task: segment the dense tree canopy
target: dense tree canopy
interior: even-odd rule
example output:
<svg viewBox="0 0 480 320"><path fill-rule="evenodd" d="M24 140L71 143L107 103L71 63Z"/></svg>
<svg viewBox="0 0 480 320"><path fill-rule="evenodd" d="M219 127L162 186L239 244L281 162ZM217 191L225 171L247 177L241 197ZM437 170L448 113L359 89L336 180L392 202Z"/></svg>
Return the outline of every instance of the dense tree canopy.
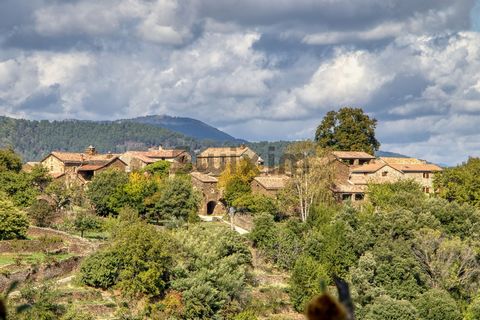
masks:
<svg viewBox="0 0 480 320"><path fill-rule="evenodd" d="M316 130L315 139L319 146L330 149L350 151L363 151L372 154L379 149L380 145L379 141L375 138L375 131L377 120L373 119L366 115L362 109L345 107L338 110L328 112Z"/></svg>

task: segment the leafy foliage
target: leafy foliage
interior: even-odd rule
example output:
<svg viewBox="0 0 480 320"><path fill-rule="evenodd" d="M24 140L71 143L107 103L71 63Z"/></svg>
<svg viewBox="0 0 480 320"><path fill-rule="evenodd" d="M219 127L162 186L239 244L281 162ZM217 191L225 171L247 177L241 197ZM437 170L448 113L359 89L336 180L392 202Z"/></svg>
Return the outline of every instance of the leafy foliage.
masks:
<svg viewBox="0 0 480 320"><path fill-rule="evenodd" d="M28 220L26 214L15 206L8 198L5 194L0 193L0 240L19 239L25 238L27 230L29 225Z"/></svg>
<svg viewBox="0 0 480 320"><path fill-rule="evenodd" d="M373 119L366 115L362 109L345 107L338 110L328 112L320 124L317 128L315 136L315 140L321 148L350 151L364 151L368 153L373 154L375 150L379 149L380 144L375 136L375 131L377 120Z"/></svg>
<svg viewBox="0 0 480 320"><path fill-rule="evenodd" d="M128 175L124 172L118 170L110 169L101 172L94 176L94 177L89 185L86 193L91 202L94 206L98 214L105 216L112 214L117 214L119 209L124 205L125 200L123 191L128 181Z"/></svg>

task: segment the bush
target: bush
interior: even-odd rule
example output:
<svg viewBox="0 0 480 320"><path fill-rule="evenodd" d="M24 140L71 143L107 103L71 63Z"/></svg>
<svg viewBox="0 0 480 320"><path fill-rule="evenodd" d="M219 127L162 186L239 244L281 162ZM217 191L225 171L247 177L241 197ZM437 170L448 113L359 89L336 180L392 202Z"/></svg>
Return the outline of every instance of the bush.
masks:
<svg viewBox="0 0 480 320"><path fill-rule="evenodd" d="M391 298L387 296L383 296L376 299L373 304L368 307L368 311L364 319L365 320L418 320L418 315L417 311L413 305L409 301L405 300L396 300Z"/></svg>
<svg viewBox="0 0 480 320"><path fill-rule="evenodd" d="M13 203L9 200L5 194L0 193L0 240L18 239L22 239L26 237L26 233L29 225L27 217L24 212L15 207Z"/></svg>
<svg viewBox="0 0 480 320"><path fill-rule="evenodd" d="M289 283L290 284L289 293L293 306L297 311L302 312L304 311L306 306L311 299L322 292L321 288L322 284L327 285L330 281L326 268L311 257L303 254L296 262L291 275Z"/></svg>
<svg viewBox="0 0 480 320"><path fill-rule="evenodd" d="M43 200L36 200L28 210L28 214L31 219L36 226L43 227L47 227L51 226L53 218L55 214L55 210L47 201Z"/></svg>
<svg viewBox="0 0 480 320"><path fill-rule="evenodd" d="M81 279L83 283L96 287L108 288L116 285L125 296L132 297L140 296L157 297L161 295L168 286L169 272L173 265L173 260L169 249L172 245L172 240L166 232L159 232L152 226L140 221L129 224L124 224L122 232L116 232L110 246L86 259L81 268Z"/></svg>
<svg viewBox="0 0 480 320"><path fill-rule="evenodd" d="M419 314L420 319L427 320L461 320L462 316L457 305L455 301L447 292L440 290L436 289L432 289L419 296L414 302Z"/></svg>
<svg viewBox="0 0 480 320"><path fill-rule="evenodd" d="M80 270L80 281L85 284L92 287L106 289L111 287L117 283L120 271L123 265L123 255L115 251L111 250L112 251L100 251L86 258L82 264Z"/></svg>
<svg viewBox="0 0 480 320"><path fill-rule="evenodd" d="M123 189L128 182L128 177L127 173L112 169L111 169L100 172L99 174L95 175L88 187L87 191L87 195L99 215L105 216L112 214L116 215L125 202L125 194Z"/></svg>
<svg viewBox="0 0 480 320"><path fill-rule="evenodd" d="M476 297L468 306L465 315L464 320L476 320L480 319L480 297Z"/></svg>
<svg viewBox="0 0 480 320"><path fill-rule="evenodd" d="M275 223L273 218L270 214L264 213L259 215L254 218L254 226L249 236L253 243L254 247L265 250L267 251L273 247L276 241L276 228Z"/></svg>
<svg viewBox="0 0 480 320"><path fill-rule="evenodd" d="M234 200L231 204L239 211L243 211L254 214L267 213L273 215L277 214L278 210L275 200L269 197L259 194L255 194L247 193Z"/></svg>

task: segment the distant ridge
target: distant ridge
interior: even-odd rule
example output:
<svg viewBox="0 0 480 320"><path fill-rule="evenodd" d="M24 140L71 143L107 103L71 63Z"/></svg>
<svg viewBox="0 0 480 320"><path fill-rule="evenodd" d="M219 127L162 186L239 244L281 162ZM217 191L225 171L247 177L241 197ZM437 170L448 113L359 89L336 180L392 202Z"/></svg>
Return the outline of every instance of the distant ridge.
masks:
<svg viewBox="0 0 480 320"><path fill-rule="evenodd" d="M408 158L410 157L402 154L387 151L383 151L379 150L380 151L376 151L375 154L376 157L389 157L404 158Z"/></svg>
<svg viewBox="0 0 480 320"><path fill-rule="evenodd" d="M165 115L151 115L147 116L144 116L131 119L117 120L120 121L127 121L156 126L180 133L187 136L200 140L209 140L224 143L226 142L241 143L247 142L244 140L238 139L216 128L196 119L185 117L176 117Z"/></svg>

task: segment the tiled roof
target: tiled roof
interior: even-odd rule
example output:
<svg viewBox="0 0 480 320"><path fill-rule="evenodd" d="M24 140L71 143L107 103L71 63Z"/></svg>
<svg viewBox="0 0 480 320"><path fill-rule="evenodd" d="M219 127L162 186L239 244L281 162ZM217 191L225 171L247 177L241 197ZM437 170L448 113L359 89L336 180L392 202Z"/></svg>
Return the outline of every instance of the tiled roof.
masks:
<svg viewBox="0 0 480 320"><path fill-rule="evenodd" d="M231 156L239 157L243 155L249 148L247 147L220 147L216 148L214 147L210 147L205 150L198 155L197 157L217 157L224 156L233 157Z"/></svg>
<svg viewBox="0 0 480 320"><path fill-rule="evenodd" d="M202 182L210 183L214 183L218 182L218 179L212 176L198 172L191 172L190 175L198 180Z"/></svg>
<svg viewBox="0 0 480 320"><path fill-rule="evenodd" d="M337 157L343 159L375 159L375 157L365 152L361 151L333 151L332 154Z"/></svg>
<svg viewBox="0 0 480 320"><path fill-rule="evenodd" d="M417 159L415 158L407 158L389 157L381 157L380 159L385 162L392 165L399 164L397 165L412 164L426 164L426 161Z"/></svg>
<svg viewBox="0 0 480 320"><path fill-rule="evenodd" d="M377 171L387 165L386 163L378 162L374 162L376 163L365 164L367 165L362 165L354 167L351 171L353 173L372 173Z"/></svg>
<svg viewBox="0 0 480 320"><path fill-rule="evenodd" d="M175 158L185 152L185 150L175 149L165 149L161 150L158 150L142 152L142 154L148 157L153 158Z"/></svg>
<svg viewBox="0 0 480 320"><path fill-rule="evenodd" d="M390 165L394 168L400 171L405 172L432 172L443 171L441 170L443 169L436 165L432 164L406 164L402 165Z"/></svg>
<svg viewBox="0 0 480 320"><path fill-rule="evenodd" d="M103 162L107 161L109 162L113 159L119 157L119 154L100 154L90 155L83 153L63 152L57 151L53 151L51 154L63 162L71 163L92 162Z"/></svg>
<svg viewBox="0 0 480 320"><path fill-rule="evenodd" d="M289 177L284 175L275 175L271 176L259 176L254 178L255 182L256 181L266 189L269 190L275 190L284 188L289 179Z"/></svg>
<svg viewBox="0 0 480 320"><path fill-rule="evenodd" d="M52 178L55 179L62 177L62 176L66 174L62 172L52 172L50 173L49 173Z"/></svg>
<svg viewBox="0 0 480 320"><path fill-rule="evenodd" d="M76 170L80 171L94 171L102 168L106 165L83 165Z"/></svg>

